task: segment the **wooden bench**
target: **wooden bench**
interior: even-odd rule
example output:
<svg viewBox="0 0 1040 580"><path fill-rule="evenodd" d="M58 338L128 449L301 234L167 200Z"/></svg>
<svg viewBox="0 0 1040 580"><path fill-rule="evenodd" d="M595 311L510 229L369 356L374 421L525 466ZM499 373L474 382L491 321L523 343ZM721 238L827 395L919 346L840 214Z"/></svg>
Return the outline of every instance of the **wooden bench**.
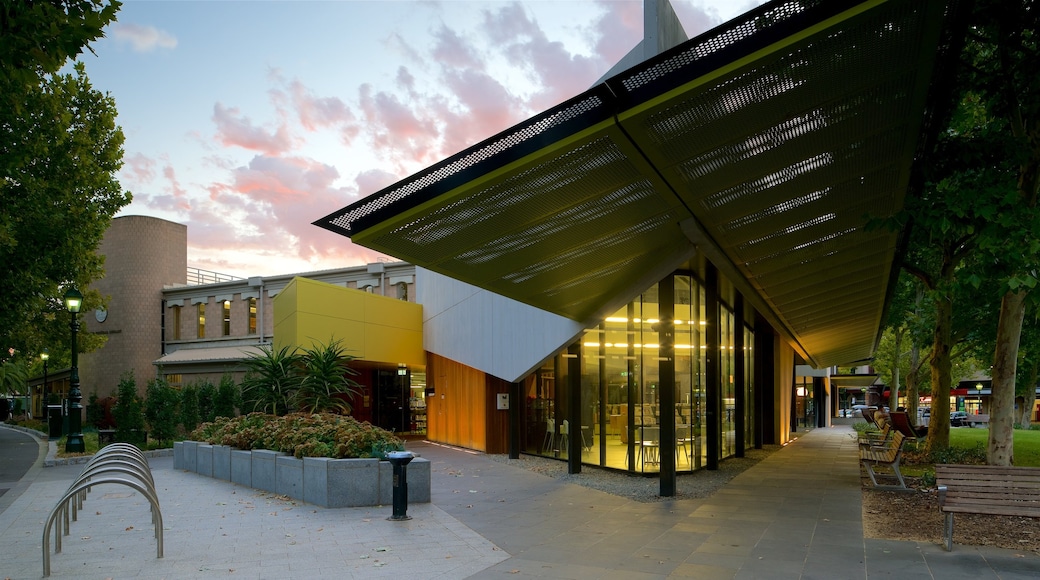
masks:
<svg viewBox="0 0 1040 580"><path fill-rule="evenodd" d="M892 431L892 424L884 418L879 422L881 426L881 431L865 431L858 439L858 443L861 448L884 445L887 441Z"/></svg>
<svg viewBox="0 0 1040 580"><path fill-rule="evenodd" d="M976 424L982 425L984 427L988 427L989 421L989 414L969 414L964 420L965 424L972 428L974 428Z"/></svg>
<svg viewBox="0 0 1040 580"><path fill-rule="evenodd" d="M952 550L953 526L953 514L966 513L1040 518L1040 468L1030 467L1008 467L981 465L949 465L937 464L935 468L940 511L945 514L944 533L944 544L947 551Z"/></svg>
<svg viewBox="0 0 1040 580"><path fill-rule="evenodd" d="M907 437L900 432L893 430L891 437L881 445L875 445L861 446L859 452L861 465L865 467L874 487L884 489L908 489L899 469L899 463L901 458L902 448ZM888 466L893 471L892 476L898 480L899 486L880 486L877 481L877 475L873 469L879 465Z"/></svg>

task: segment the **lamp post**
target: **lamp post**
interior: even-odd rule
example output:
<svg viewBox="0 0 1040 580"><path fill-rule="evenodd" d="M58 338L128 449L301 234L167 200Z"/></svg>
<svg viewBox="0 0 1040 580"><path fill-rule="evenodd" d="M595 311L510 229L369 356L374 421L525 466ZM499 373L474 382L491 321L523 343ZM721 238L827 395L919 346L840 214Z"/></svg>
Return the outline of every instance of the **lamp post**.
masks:
<svg viewBox="0 0 1040 580"><path fill-rule="evenodd" d="M45 347L39 356L43 362L44 378L41 401L41 406L43 410L43 415L46 416L47 400L49 395L48 390L48 370L49 350Z"/></svg>
<svg viewBox="0 0 1040 580"><path fill-rule="evenodd" d="M64 297L66 306L71 315L71 335L72 339L69 400L70 404L69 432L65 449L67 453L85 452L85 444L81 428L82 417L81 394L79 385L78 364L77 333L79 329L78 314L82 305L83 296L76 288L72 287L66 293Z"/></svg>
<svg viewBox="0 0 1040 580"><path fill-rule="evenodd" d="M975 413L980 414L982 409L982 402L981 395L983 388L983 384L979 381L975 386L977 393L978 398L979 400L977 412Z"/></svg>

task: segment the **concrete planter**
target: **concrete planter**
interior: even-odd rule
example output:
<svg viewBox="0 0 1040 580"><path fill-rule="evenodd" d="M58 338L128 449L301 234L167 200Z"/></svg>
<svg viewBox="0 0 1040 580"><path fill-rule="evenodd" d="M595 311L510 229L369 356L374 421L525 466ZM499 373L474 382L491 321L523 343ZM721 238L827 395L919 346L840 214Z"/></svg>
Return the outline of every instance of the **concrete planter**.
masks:
<svg viewBox="0 0 1040 580"><path fill-rule="evenodd" d="M393 476L391 463L374 459L361 459L297 458L282 453L266 450L247 451L189 441L174 443L174 467L221 479L228 479L234 483L283 495L327 508L375 506L392 504ZM429 503L431 499L430 463L425 458L415 458L407 467L408 503Z"/></svg>

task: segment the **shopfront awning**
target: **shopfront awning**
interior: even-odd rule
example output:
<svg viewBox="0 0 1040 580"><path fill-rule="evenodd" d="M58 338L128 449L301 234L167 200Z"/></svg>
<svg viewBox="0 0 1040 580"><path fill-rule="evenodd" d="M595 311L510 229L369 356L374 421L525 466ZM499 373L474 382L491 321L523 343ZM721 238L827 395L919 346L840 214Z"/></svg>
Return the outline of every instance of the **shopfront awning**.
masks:
<svg viewBox="0 0 1040 580"><path fill-rule="evenodd" d="M893 231L865 228L869 218L893 215L915 183L914 173L949 97L941 85L950 75L935 72L953 44L952 1L774 1L612 78L577 97L315 222L364 246L534 306L585 323L606 315L698 253L708 258L816 368L865 359L872 354L884 312L901 235Z"/></svg>

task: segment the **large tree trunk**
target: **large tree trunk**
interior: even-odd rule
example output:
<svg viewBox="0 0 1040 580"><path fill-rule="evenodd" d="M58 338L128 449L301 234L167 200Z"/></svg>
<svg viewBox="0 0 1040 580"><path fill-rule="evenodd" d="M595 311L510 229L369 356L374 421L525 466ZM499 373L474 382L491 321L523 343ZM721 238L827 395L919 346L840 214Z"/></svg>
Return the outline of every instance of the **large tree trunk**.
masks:
<svg viewBox="0 0 1040 580"><path fill-rule="evenodd" d="M919 386L920 380L919 368L921 363L920 358L920 350L917 346L913 346L910 353L911 357L909 371L905 379L907 406L907 412L912 421L917 422L920 392Z"/></svg>
<svg viewBox="0 0 1040 580"><path fill-rule="evenodd" d="M895 410L899 407L898 403L899 381L899 363L901 356L901 348L902 338L905 331L904 327L901 326L895 329L894 346L895 359L892 370L892 378L890 387L889 410ZM914 416L911 415L911 422L915 421Z"/></svg>
<svg viewBox="0 0 1040 580"><path fill-rule="evenodd" d="M1036 404L1036 388L1040 367L1040 363L1035 360L1029 365L1028 382L1028 391L1024 397L1024 401L1020 416L1020 423L1024 429L1029 429L1033 418L1033 414Z"/></svg>
<svg viewBox="0 0 1040 580"><path fill-rule="evenodd" d="M950 391L952 379L952 367L950 355L952 347L952 302L947 298L935 299L936 311L936 319L933 337L933 345L930 359L932 398L926 448L928 452L949 447L950 413Z"/></svg>
<svg viewBox="0 0 1040 580"><path fill-rule="evenodd" d="M1016 369L1018 352L1025 309L1026 291L1020 290L1016 292L1008 292L1003 296L1000 309L992 374L992 388L987 459L988 465L1007 466L1013 465L1013 436Z"/></svg>

